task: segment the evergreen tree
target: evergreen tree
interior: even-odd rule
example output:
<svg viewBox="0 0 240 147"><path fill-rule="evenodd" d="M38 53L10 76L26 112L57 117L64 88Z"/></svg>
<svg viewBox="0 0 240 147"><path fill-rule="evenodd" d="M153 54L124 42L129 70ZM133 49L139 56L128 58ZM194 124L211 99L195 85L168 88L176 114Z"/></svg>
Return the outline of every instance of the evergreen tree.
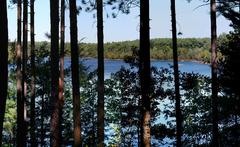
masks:
<svg viewBox="0 0 240 147"><path fill-rule="evenodd" d="M60 140L62 141L63 137L62 139L62 125L63 119L62 117L64 101L64 57L65 53L64 55L65 43L65 6L66 8L65 4L65 0L61 0L61 20L60 18L61 23L60 25L61 33L60 31L61 35L60 46L61 44L60 49L60 69L59 86L59 93L60 109Z"/></svg>
<svg viewBox="0 0 240 147"><path fill-rule="evenodd" d="M20 147L21 142L23 141L24 133L22 128L24 124L24 103L22 95L23 88L22 85L22 70L21 72L22 63L21 58L22 60L22 47L21 43L22 27L22 0L18 0L17 3L17 37L16 54L16 61L17 67L16 71L17 85L17 143Z"/></svg>
<svg viewBox="0 0 240 147"><path fill-rule="evenodd" d="M51 62L51 97L50 101L51 119L50 129L51 133L51 146L56 147L58 147L60 144L59 120L60 110L60 102L58 98L58 90L59 70L59 0L50 0L50 13L51 33L51 56L50 54Z"/></svg>
<svg viewBox="0 0 240 147"><path fill-rule="evenodd" d="M181 146L182 128L182 122L181 105L180 89L179 78L178 62L178 58L177 41L177 34L176 23L175 0L171 0L171 7L172 25L172 35L173 57L174 65L173 63L174 69L174 76L175 92L175 96L176 102L175 106L176 116L176 123L177 137L176 135L177 143L177 147L179 147Z"/></svg>
<svg viewBox="0 0 240 147"><path fill-rule="evenodd" d="M35 81L36 77L35 70L35 42L34 25L34 20L35 22L34 13L34 0L30 0L30 18L31 24L30 22L31 38L31 76L31 104L30 108L31 112L30 121L31 132L30 130L31 137L30 135L31 141L31 146L36 146L36 141L35 128L36 130L35 121Z"/></svg>
<svg viewBox="0 0 240 147"><path fill-rule="evenodd" d="M1 3L0 10L0 27L0 44L1 48L0 55L0 91L1 89L0 96L0 146L2 143L2 136L3 126L4 116L5 112L8 89L8 28L7 9L7 1L5 0L1 0L0 3Z"/></svg>
<svg viewBox="0 0 240 147"><path fill-rule="evenodd" d="M149 16L149 0L143 0L145 1L140 1L140 62L139 66L140 74L141 96L141 116L142 114L141 123L141 147L150 147L151 142L150 135L150 117L151 119L150 112L150 81L151 77L150 72L150 45Z"/></svg>
<svg viewBox="0 0 240 147"><path fill-rule="evenodd" d="M103 4L102 0L96 0L97 8L97 26L98 50L98 88L97 86L98 92L98 104L97 117L98 123L97 121L98 127L97 125L98 135L97 133L98 139L98 145L99 147L103 147L104 145L104 45L103 26Z"/></svg>
<svg viewBox="0 0 240 147"><path fill-rule="evenodd" d="M78 37L77 32L78 34L77 23L77 15L76 0L71 0L69 1L70 9L70 31L71 49L71 61L72 79L72 90L73 106L73 110L74 128L74 147L80 147L81 145L81 129L80 110L80 102L79 79L79 61L78 41Z"/></svg>
<svg viewBox="0 0 240 147"><path fill-rule="evenodd" d="M23 112L23 124L21 127L23 134L22 139L19 143L18 145L26 146L27 136L27 107L26 103L27 95L27 69L28 51L28 0L23 0L23 23L22 27L23 29L23 38L22 55L22 104L23 102L22 107L24 108L21 108Z"/></svg>
<svg viewBox="0 0 240 147"><path fill-rule="evenodd" d="M217 42L216 17L216 2L215 0L211 0L210 2L211 22L211 58L212 74L211 72L212 80L212 116L213 122L212 135L213 146L219 146L218 135L218 97L218 85L217 80L218 82L217 75Z"/></svg>

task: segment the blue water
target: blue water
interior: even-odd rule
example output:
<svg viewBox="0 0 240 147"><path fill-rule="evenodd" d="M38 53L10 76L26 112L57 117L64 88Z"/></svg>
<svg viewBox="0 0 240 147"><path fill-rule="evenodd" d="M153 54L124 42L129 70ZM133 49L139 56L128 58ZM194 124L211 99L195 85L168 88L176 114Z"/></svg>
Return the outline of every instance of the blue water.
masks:
<svg viewBox="0 0 240 147"><path fill-rule="evenodd" d="M197 62L189 61L179 61L179 69L181 72L198 73L203 75L210 76L211 70L210 66L207 64L202 64ZM104 66L105 64L105 77L109 77L111 74L116 72L119 71L122 66L128 68L130 68L131 67L122 60L115 60L105 59ZM173 62L172 61L160 60L152 60L150 65L158 68L164 67L162 68L170 68L173 64ZM85 66L89 67L89 71L93 71L93 70L97 69L97 59L85 59L82 61ZM69 67L70 65L70 58L66 58L65 61L65 67Z"/></svg>

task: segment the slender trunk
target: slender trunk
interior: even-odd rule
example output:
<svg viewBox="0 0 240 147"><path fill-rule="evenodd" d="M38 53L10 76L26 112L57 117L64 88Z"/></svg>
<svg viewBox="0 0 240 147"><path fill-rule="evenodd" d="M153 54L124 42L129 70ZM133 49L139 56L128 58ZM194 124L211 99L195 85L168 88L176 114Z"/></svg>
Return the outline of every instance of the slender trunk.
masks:
<svg viewBox="0 0 240 147"><path fill-rule="evenodd" d="M235 107L235 113L234 118L235 120L235 124L234 124L236 128L239 124L238 123L238 109L236 105ZM238 136L237 138L238 134L238 129L235 129L234 133L235 135L234 139L236 147L238 144L239 146ZM235 104L237 104L237 100L235 98Z"/></svg>
<svg viewBox="0 0 240 147"><path fill-rule="evenodd" d="M97 8L97 29L98 47L98 83L97 87L98 91L98 101L97 120L97 133L98 143L97 143L99 147L103 147L104 145L104 51L103 26L103 4L102 0L96 0Z"/></svg>
<svg viewBox="0 0 240 147"><path fill-rule="evenodd" d="M22 57L22 91L22 103L24 116L23 126L21 127L23 134L21 142L21 145L26 146L27 134L27 112L26 105L27 87L26 79L27 61L28 43L28 0L23 0L23 34L23 40Z"/></svg>
<svg viewBox="0 0 240 147"><path fill-rule="evenodd" d="M41 145L39 146L44 147L44 137L45 139L44 135L45 137L44 126L44 92L41 97L42 97L41 106ZM43 87L43 92L44 90L44 85Z"/></svg>
<svg viewBox="0 0 240 147"><path fill-rule="evenodd" d="M217 108L218 104L217 95L218 91L217 93L217 41L216 24L216 2L215 0L211 0L210 2L211 20L211 55L212 77L212 112L213 120L212 118L213 123L212 134L213 139L212 142L214 147L218 147L219 146L218 137L218 112Z"/></svg>
<svg viewBox="0 0 240 147"><path fill-rule="evenodd" d="M6 0L0 0L1 5L0 6L0 37L0 44L1 48L0 55L0 91L1 89L0 96L0 146L2 143L2 135L4 118L6 101L7 97L8 81L8 29L7 10L7 5Z"/></svg>
<svg viewBox="0 0 240 147"><path fill-rule="evenodd" d="M176 128L177 132L176 134L177 144L176 142L177 146L178 147L182 146L181 145L182 127L182 120L181 107L181 103L180 99L181 99L180 95L180 91L179 86L180 86L179 81L179 74L178 61L177 44L177 37L176 20L176 15L175 0L171 0L171 7L172 25L172 36L173 54L174 70L174 74L175 92L175 96L176 104L175 102L176 120Z"/></svg>
<svg viewBox="0 0 240 147"><path fill-rule="evenodd" d="M73 108L74 126L74 147L80 147L81 145L81 129L80 110L80 94L79 87L80 89L79 78L79 54L78 47L77 20L77 15L76 0L70 0L70 30L71 48L71 60L72 78L72 85L73 103Z"/></svg>
<svg viewBox="0 0 240 147"><path fill-rule="evenodd" d="M50 10L51 30L51 77L51 104L50 108L51 114L51 122L50 127L51 135L50 140L51 138L51 146L56 147L60 146L59 119L60 110L59 112L60 106L60 102L58 98L58 90L59 70L59 0L50 0Z"/></svg>
<svg viewBox="0 0 240 147"><path fill-rule="evenodd" d="M16 72L17 84L17 146L21 147L21 143L23 139L24 134L22 129L24 122L24 104L22 96L22 80L21 61L22 52L21 41L21 30L22 24L21 26L22 12L22 0L18 0L17 18L17 37L16 54L16 59L17 67Z"/></svg>
<svg viewBox="0 0 240 147"><path fill-rule="evenodd" d="M238 9L238 13L240 13L240 0L238 3L238 6L236 6ZM237 4L236 3L236 5L237 5Z"/></svg>
<svg viewBox="0 0 240 147"><path fill-rule="evenodd" d="M138 143L138 147L140 147L140 135L141 137L140 132L140 127L138 122L137 133Z"/></svg>
<svg viewBox="0 0 240 147"><path fill-rule="evenodd" d="M34 25L34 7L34 0L30 0L30 9L31 17L30 15L31 21L31 71L32 69L31 74L32 74L31 81L31 113L30 123L31 127L31 146L36 146L36 142L35 127L35 76L36 78L35 73L35 42Z"/></svg>
<svg viewBox="0 0 240 147"><path fill-rule="evenodd" d="M142 116L141 125L141 146L144 147L150 147L150 99L149 95L150 91L150 76L151 78L150 71L150 40L149 21L149 0L142 0L144 1L140 1L140 68L139 66L140 74L141 93L142 95L142 107L141 111Z"/></svg>
<svg viewBox="0 0 240 147"><path fill-rule="evenodd" d="M94 103L94 99L91 99L91 103L92 109L91 114L92 114L91 118L92 116L91 120L92 126L92 130L91 135L92 133L91 145L92 147L96 147L96 143L95 138L96 138L95 133L95 123L96 125L95 118L95 110Z"/></svg>
<svg viewBox="0 0 240 147"><path fill-rule="evenodd" d="M61 0L61 28L60 26L61 30L61 41L60 58L60 70L59 87L59 93L60 109L59 107L60 111L60 115L59 113L60 121L60 140L62 143L63 138L62 137L62 119L63 121L62 115L63 111L62 111L64 103L64 94L63 96L64 90L64 56L65 40L65 0ZM62 144L61 142L60 144Z"/></svg>

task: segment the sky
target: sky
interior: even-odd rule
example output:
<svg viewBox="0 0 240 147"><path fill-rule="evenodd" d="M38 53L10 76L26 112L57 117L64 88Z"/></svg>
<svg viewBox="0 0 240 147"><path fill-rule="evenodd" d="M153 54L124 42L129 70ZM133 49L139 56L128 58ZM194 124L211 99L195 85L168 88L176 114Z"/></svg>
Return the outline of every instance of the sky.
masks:
<svg viewBox="0 0 240 147"><path fill-rule="evenodd" d="M190 3L187 2L187 0L176 0L176 7L177 29L184 34L178 37L183 38L188 38L193 37L195 38L210 37L210 20L209 5L198 8L197 7L203 4L200 0L195 0ZM119 13L117 18L105 17L112 12L108 7L104 11L104 42L112 42L130 40L134 40L139 38L139 8L133 8L128 15ZM170 0L150 0L150 38L171 38L171 29ZM50 11L49 0L35 0L35 25L36 41L48 41L48 39L45 35L46 32L50 32ZM78 40L82 40L82 42L90 42L94 43L97 42L97 29L96 18L93 17L93 14L97 12L95 11L91 13L81 12L78 16ZM17 19L16 6L9 6L8 11L9 39L12 41L16 39L17 33ZM218 15L217 20L217 31L218 35L223 33L227 33L232 29L229 26L230 22L223 17ZM70 12L66 11L66 38L67 43L70 39L69 34L69 13Z"/></svg>

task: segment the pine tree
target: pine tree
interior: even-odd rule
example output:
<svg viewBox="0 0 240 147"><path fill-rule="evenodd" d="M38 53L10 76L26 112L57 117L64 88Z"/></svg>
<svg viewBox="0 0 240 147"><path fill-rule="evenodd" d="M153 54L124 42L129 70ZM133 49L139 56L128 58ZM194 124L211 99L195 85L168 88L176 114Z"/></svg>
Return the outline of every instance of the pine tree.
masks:
<svg viewBox="0 0 240 147"><path fill-rule="evenodd" d="M64 101L64 94L63 96L64 90L64 56L65 40L65 0L61 0L61 12L60 17L61 17L60 21L61 21L60 27L61 31L60 34L61 32L60 49L60 69L59 86L59 93L60 109L60 140L64 139L62 137L62 124L61 124L63 119L62 116Z"/></svg>
<svg viewBox="0 0 240 147"><path fill-rule="evenodd" d="M31 112L30 122L31 132L30 130L31 138L31 146L36 146L36 141L35 128L36 130L35 123L35 81L36 77L35 72L35 42L34 25L34 20L35 22L34 15L34 0L30 0L30 21L31 41L31 77L31 104L30 108Z"/></svg>
<svg viewBox="0 0 240 147"><path fill-rule="evenodd" d="M23 141L23 137L24 137L22 126L24 125L24 102L22 96L22 73L21 69L22 65L21 57L22 53L21 39L22 31L21 26L22 28L22 0L18 0L17 5L17 35L16 56L17 69L16 73L17 83L17 145L20 146L21 146L21 141Z"/></svg>
<svg viewBox="0 0 240 147"><path fill-rule="evenodd" d="M140 67L139 65L140 75L141 95L142 95L141 104L141 112L142 116L141 123L141 147L150 147L151 142L150 141L150 114L150 81L151 77L150 70L150 41L149 20L149 0L143 0L145 1L140 1Z"/></svg>
<svg viewBox="0 0 240 147"><path fill-rule="evenodd" d="M72 88L73 104L73 108L74 126L74 147L80 147L81 145L81 129L80 110L80 96L79 85L80 87L79 80L79 56L78 58L79 53L78 49L77 24L77 15L76 0L71 0L69 1L70 9L70 30L71 48L71 60L72 78Z"/></svg>
<svg viewBox="0 0 240 147"><path fill-rule="evenodd" d="M216 0L211 0L210 3L210 8L211 16L210 14L211 24L211 63L212 69L211 73L212 77L212 114L213 120L212 118L213 123L212 134L212 140L213 146L219 147L218 136L218 109L217 111L218 103L218 96L217 72L217 42L216 17Z"/></svg>
<svg viewBox="0 0 240 147"><path fill-rule="evenodd" d="M27 70L27 62L28 54L27 56L28 50L28 0L23 0L23 26L22 24L23 32L23 38L22 55L22 96L21 107L23 115L23 123L20 129L22 130L22 136L20 141L18 145L22 146L26 146L27 134L27 110L26 106L27 88L27 74L26 76Z"/></svg>
<svg viewBox="0 0 240 147"><path fill-rule="evenodd" d="M0 95L0 146L2 143L2 137L3 125L5 110L6 106L5 108L7 98L8 82L8 29L7 10L7 4L6 0L0 0L0 27L0 44L1 48L0 53L0 90L1 90Z"/></svg>
<svg viewBox="0 0 240 147"><path fill-rule="evenodd" d="M51 146L56 147L60 146L59 118L60 111L59 113L59 111L60 105L58 97L58 89L59 69L59 0L50 0L50 10L51 30L51 53L50 57L51 61L51 98L50 102L51 104L50 108L51 112L51 122L50 126L51 136Z"/></svg>
<svg viewBox="0 0 240 147"><path fill-rule="evenodd" d="M98 101L97 120L97 127L98 145L99 147L103 147L104 145L104 51L103 26L103 4L102 0L96 0L97 8L97 25L98 51L98 87L97 85L98 91Z"/></svg>
<svg viewBox="0 0 240 147"><path fill-rule="evenodd" d="M180 86L179 81L179 75L178 60L177 43L177 37L176 20L176 15L175 0L171 0L171 7L172 25L172 36L173 52L174 70L174 74L175 92L175 98L176 102L175 104L176 118L176 122L177 138L176 136L177 142L177 147L180 147L181 145L182 127L182 120L181 107L181 103L180 105L181 100L179 86Z"/></svg>

